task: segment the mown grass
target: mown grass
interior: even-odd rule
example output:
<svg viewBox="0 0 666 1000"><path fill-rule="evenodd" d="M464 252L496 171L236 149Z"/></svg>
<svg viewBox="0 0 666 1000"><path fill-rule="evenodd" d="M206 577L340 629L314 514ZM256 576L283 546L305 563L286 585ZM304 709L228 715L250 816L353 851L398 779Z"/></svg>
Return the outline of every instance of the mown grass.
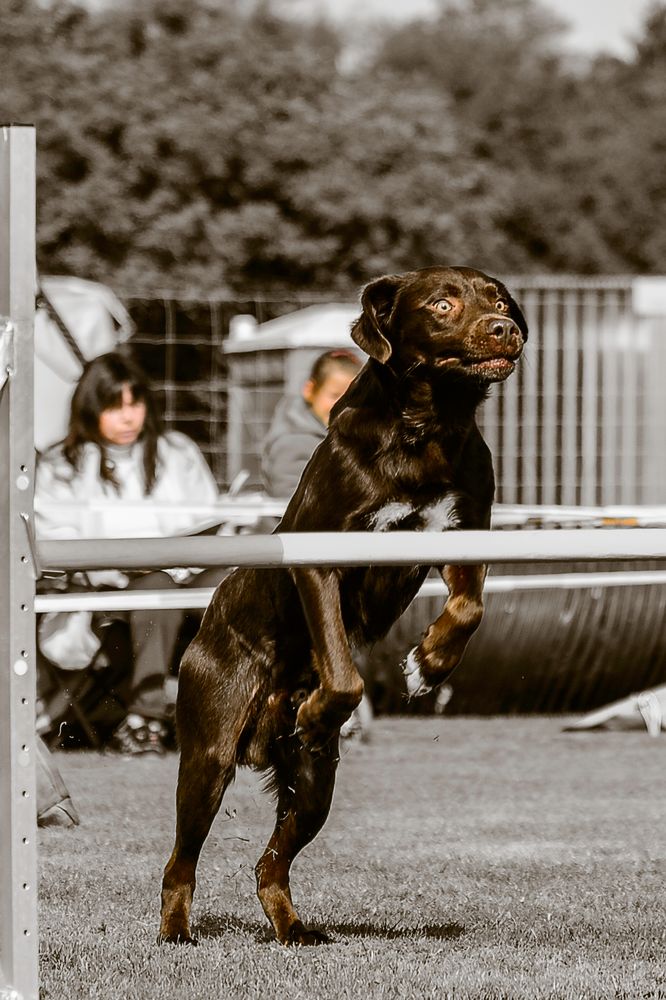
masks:
<svg viewBox="0 0 666 1000"><path fill-rule="evenodd" d="M575 998L666 998L666 847L664 774L666 739L653 740L644 733L562 733L562 719L409 719L379 719L368 744L344 750L330 822L294 864L292 890L302 918L329 931L334 942L317 948L286 949L275 942L254 894L253 867L272 829L273 808L256 775L240 772L203 851L193 914L199 947L157 946L160 873L172 846L176 757L131 761L85 753L62 755L57 759L83 817L79 830L40 830L41 985L43 999L205 1000L223 998L437 998L457 1000L569 1000Z"/></svg>

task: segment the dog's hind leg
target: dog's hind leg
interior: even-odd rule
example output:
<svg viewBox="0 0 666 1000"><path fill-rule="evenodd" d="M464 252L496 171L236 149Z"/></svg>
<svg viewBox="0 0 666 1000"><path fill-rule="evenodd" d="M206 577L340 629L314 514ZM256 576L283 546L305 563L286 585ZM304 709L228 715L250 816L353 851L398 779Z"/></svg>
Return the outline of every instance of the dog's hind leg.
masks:
<svg viewBox="0 0 666 1000"><path fill-rule="evenodd" d="M297 731L303 743L311 748L321 748L339 729L360 702L363 694L363 682L354 664L345 629L340 604L339 579L335 570L323 570L309 567L290 570L298 590L311 638L314 665L319 677L319 685L300 706L297 716Z"/></svg>
<svg viewBox="0 0 666 1000"><path fill-rule="evenodd" d="M259 686L249 691L246 684L228 683L222 695L215 659L202 652L200 641L194 640L181 663L177 709L180 760L176 800L176 833L174 849L165 869L162 888L162 915L159 940L191 943L190 912L195 885L195 872L201 849L220 806L225 791L235 775L239 744L252 721Z"/></svg>
<svg viewBox="0 0 666 1000"><path fill-rule="evenodd" d="M338 759L338 740L330 740L320 754L316 754L294 744L289 756L276 765L275 779L277 786L277 816L275 828L264 853L256 867L257 889L260 902L275 931L278 940L283 943L306 945L324 943L329 939L322 932L306 928L299 918L292 903L289 880L290 867L295 857L316 835L322 827L330 811Z"/></svg>
<svg viewBox="0 0 666 1000"><path fill-rule="evenodd" d="M195 884L196 868L201 849L220 806L225 791L235 774L235 761L228 751L220 752L211 746L205 754L181 753L177 792L177 813L175 846L165 869L162 887L162 910L159 940L177 943L195 943L190 930L190 913Z"/></svg>
<svg viewBox="0 0 666 1000"><path fill-rule="evenodd" d="M480 624L483 614L483 588L487 567L479 564L445 566L440 572L449 590L449 595L441 615L429 627L419 646L409 652L404 669L409 696L421 695L445 681L460 661L469 640Z"/></svg>

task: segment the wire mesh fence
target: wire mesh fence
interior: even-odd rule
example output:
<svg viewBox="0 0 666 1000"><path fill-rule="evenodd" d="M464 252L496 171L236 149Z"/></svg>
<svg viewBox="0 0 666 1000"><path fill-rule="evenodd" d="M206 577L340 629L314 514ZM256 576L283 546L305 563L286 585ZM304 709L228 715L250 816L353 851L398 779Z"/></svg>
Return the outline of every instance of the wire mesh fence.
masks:
<svg viewBox="0 0 666 1000"><path fill-rule="evenodd" d="M124 300L137 330L130 341L134 353L152 381L167 429L177 429L193 438L201 447L221 488L228 485L227 468L229 389L229 366L222 346L229 334L230 321L237 314L251 315L259 323L296 310L313 301L300 298L277 300L245 299L224 299L196 300L165 297L137 298L127 296ZM264 396L259 386L257 405L261 407ZM264 406L266 429L271 415Z"/></svg>
<svg viewBox="0 0 666 1000"><path fill-rule="evenodd" d="M531 336L517 375L494 388L482 409L480 423L495 459L499 502L542 504L660 504L666 494L666 465L663 461L666 400L660 382L666 359L666 316L639 314L635 309L631 279L507 278L507 282L525 310ZM234 365L224 350L233 316L250 314L259 323L295 312L321 299L308 298L195 301L163 298L125 300L137 328L131 343L158 391L167 427L181 430L199 442L222 489L242 466L250 471L249 485L258 485L261 444L274 408L289 381L288 357L300 348L276 347L243 353L243 364ZM230 421L233 406L243 411Z"/></svg>
<svg viewBox="0 0 666 1000"><path fill-rule="evenodd" d="M490 394L481 414L481 424L494 458L503 503L588 504L645 504L662 501L666 490L666 466L663 461L666 408L657 373L666 359L666 321L663 316L642 316L635 311L631 280L563 280L540 285L515 279L511 286L525 311L532 336L516 376Z"/></svg>

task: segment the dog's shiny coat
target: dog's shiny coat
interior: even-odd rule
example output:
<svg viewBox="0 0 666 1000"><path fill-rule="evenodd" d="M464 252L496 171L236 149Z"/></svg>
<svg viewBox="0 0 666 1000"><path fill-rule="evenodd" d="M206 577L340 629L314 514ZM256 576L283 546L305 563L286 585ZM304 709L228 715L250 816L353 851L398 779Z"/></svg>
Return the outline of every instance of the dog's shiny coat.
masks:
<svg viewBox="0 0 666 1000"><path fill-rule="evenodd" d="M267 771L277 798L277 824L256 870L259 898L280 942L307 944L325 940L325 935L303 926L292 905L288 873L294 857L320 831L330 809L338 757L338 729L361 699L363 685L352 660L350 645L370 642L385 634L416 594L427 572L426 568L392 567L329 569L311 567L286 570L238 569L219 586L180 668L177 719L181 757L178 783L176 843L163 878L161 939L191 942L190 913L198 855L238 764L247 764ZM528 333L518 305L499 281L469 268L435 267L378 279L363 290L361 314L351 334L370 359L333 412L328 434L309 462L278 531L315 531L488 529L494 484L490 453L475 423L475 412L493 382L505 379L515 367ZM444 681L460 660L468 640L481 621L484 565L438 567L450 591L442 612L407 659L405 670L408 693L417 695Z"/></svg>

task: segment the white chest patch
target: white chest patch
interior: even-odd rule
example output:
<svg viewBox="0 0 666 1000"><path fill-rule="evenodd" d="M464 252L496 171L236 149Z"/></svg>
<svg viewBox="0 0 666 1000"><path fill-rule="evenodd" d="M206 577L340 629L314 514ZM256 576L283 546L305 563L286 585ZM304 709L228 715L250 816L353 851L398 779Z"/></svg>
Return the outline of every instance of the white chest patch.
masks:
<svg viewBox="0 0 666 1000"><path fill-rule="evenodd" d="M460 527L460 518L456 506L458 498L457 493L451 493L440 500L426 507L419 509L406 502L391 502L378 509L371 517L370 526L372 531L385 531L397 526L411 515L416 514L420 515L420 521L416 530L431 531L439 531Z"/></svg>
<svg viewBox="0 0 666 1000"><path fill-rule="evenodd" d="M458 498L457 494L451 493L439 501L425 508L421 512L423 520L421 530L428 531L441 531L458 527L460 523L460 517L456 505Z"/></svg>
<svg viewBox="0 0 666 1000"><path fill-rule="evenodd" d="M405 519L414 512L414 508L411 504L404 502L392 502L381 507L372 515L371 522L371 527L373 531L384 531L397 524L401 521Z"/></svg>

